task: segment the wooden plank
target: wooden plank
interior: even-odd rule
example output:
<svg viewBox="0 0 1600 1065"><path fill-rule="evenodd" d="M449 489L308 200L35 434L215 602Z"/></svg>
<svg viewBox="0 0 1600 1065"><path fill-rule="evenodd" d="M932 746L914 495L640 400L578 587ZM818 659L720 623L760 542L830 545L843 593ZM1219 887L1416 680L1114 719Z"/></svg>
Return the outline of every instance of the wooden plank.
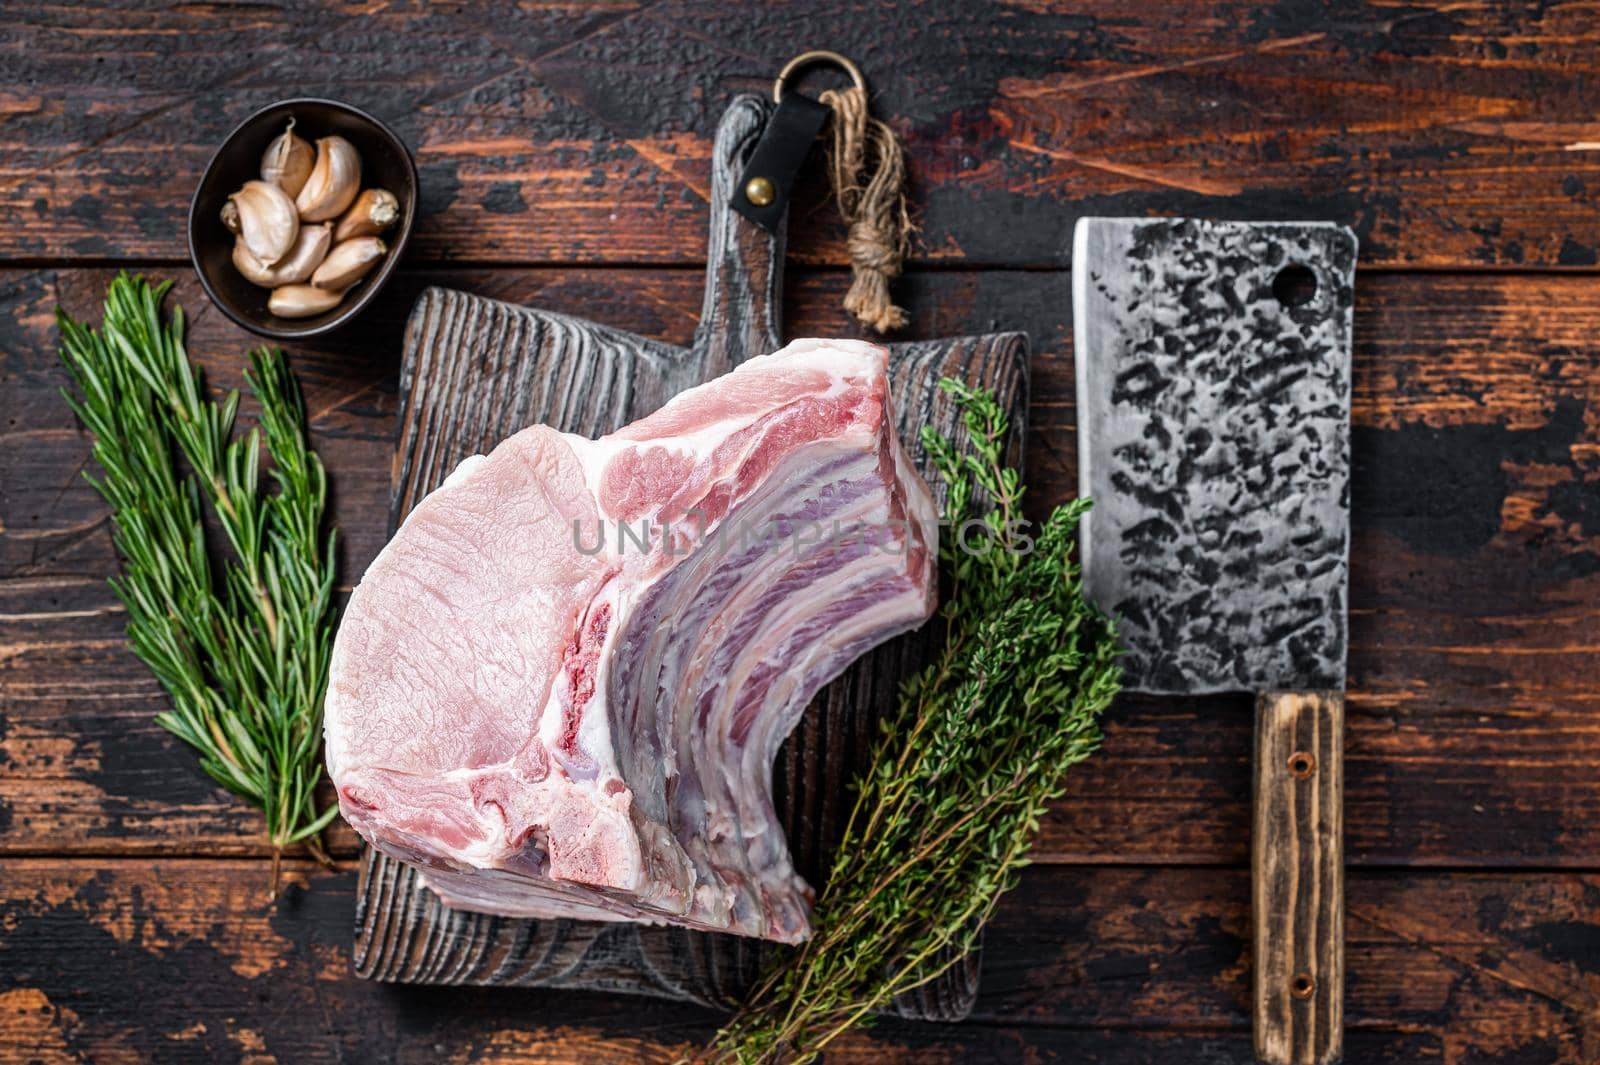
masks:
<svg viewBox="0 0 1600 1065"><path fill-rule="evenodd" d="M1600 684L1600 519L1594 508L1600 462L1600 290L1587 278L1384 274L1360 278L1356 310L1355 485L1346 825L1347 854L1356 865L1584 866L1600 851L1600 730L1593 715ZM161 702L155 684L121 646L122 617L102 581L115 565L99 502L77 476L88 450L61 401L48 315L58 299L82 316L95 311L109 271L0 271L0 730L1 852L260 854L252 817L195 772L189 755L149 721ZM573 312L682 344L691 336L703 286L700 270L471 270L403 274L364 326L321 347L295 349L323 453L333 471L348 585L383 541L400 330L411 300L428 282ZM1246 862L1251 706L1248 697L1214 702L1127 699L1112 712L1104 751L1084 766L1044 826L1042 857L1071 862ZM1068 497L1076 482L1068 281L1064 273L924 271L907 279L915 338L997 325L1027 329L1034 338L1028 469L1036 507ZM209 308L186 272L178 296L195 315L190 347L222 382L238 384L246 338ZM850 333L838 304L846 279L836 272L800 272L790 283L784 316L795 333Z"/></svg>
<svg viewBox="0 0 1600 1065"><path fill-rule="evenodd" d="M1072 220L1084 213L1331 219L1357 229L1365 263L1594 267L1600 254L1595 196L1600 187L1600 49L1589 4L1346 3L1335 5L1044 0L995 8L949 0L894 0L867 18L843 0L720 5L683 0L497 5L291 6L54 4L10 3L0 91L0 258L184 258L184 220L192 188L213 147L250 111L297 94L340 97L384 116L418 152L426 212L412 244L417 261L683 263L703 261L707 162L715 120L734 91L764 90L780 64L802 47L843 46L868 70L878 107L908 142L924 258L988 265L1064 265ZM813 174L795 252L802 261L843 263L842 234Z"/></svg>
<svg viewBox="0 0 1600 1065"><path fill-rule="evenodd" d="M0 872L0 1057L53 1061L353 1061L658 1062L708 1036L717 1015L697 1007L591 994L393 988L350 979L348 936L355 876L349 865L332 875L292 862L289 891L276 906L263 904L266 864L258 861L8 860ZM978 1012L967 1025L929 1026L885 1020L847 1039L829 1062L1090 1060L1115 1065L1154 1061L1249 1062L1247 873L1243 870L1035 867L1001 906L990 929ZM1597 876L1369 872L1351 877L1348 1060L1381 1065L1419 1062L1586 1065L1600 1049L1593 1019L1600 969L1586 930L1600 896Z"/></svg>

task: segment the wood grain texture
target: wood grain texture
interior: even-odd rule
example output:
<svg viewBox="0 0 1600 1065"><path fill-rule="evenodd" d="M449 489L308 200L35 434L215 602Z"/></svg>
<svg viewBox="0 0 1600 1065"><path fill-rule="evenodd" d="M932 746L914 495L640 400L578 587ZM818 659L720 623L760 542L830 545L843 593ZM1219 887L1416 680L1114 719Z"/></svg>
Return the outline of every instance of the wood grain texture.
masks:
<svg viewBox="0 0 1600 1065"><path fill-rule="evenodd" d="M9 4L0 87L0 257L26 260L184 259L184 211L209 153L238 121L273 100L300 93L346 100L387 119L418 154L425 212L412 243L416 262L694 263L704 258L707 165L716 118L735 91L763 91L783 61L805 47L842 46L866 68L878 107L906 141L923 232L918 256L976 265L1063 265L1076 216L1165 214L1338 221L1358 230L1367 263L1593 268L1600 254L1599 50L1590 3L1250 3L1243 0L974 4L956 0L897 0L864 10L850 0L705 5L694 0L428 5L59 4L22 0ZM842 230L814 192L796 208L809 222L794 251L802 261L845 263Z"/></svg>
<svg viewBox="0 0 1600 1065"><path fill-rule="evenodd" d="M1273 692L1261 692L1256 702L1251 888L1253 944L1252 1005L1255 1053L1264 1065L1325 1065L1340 1060L1342 1053L1344 982L1344 861L1342 841L1344 702L1343 692Z"/></svg>
<svg viewBox="0 0 1600 1065"><path fill-rule="evenodd" d="M685 1003L546 990L394 986L352 979L348 924L356 874L350 863L332 876L305 862L290 863L290 888L278 905L264 904L265 864L248 860L50 859L7 860L0 874L0 1061L119 1062L503 1062L548 1065L632 1065L661 1062L710 1033L719 1015ZM1247 1065L1254 1060L1250 1035L1248 875L1240 869L1030 867L990 924L979 1001L969 1022L949 1027L884 1019L844 1039L829 1063L917 1062L921 1065L1087 1061L1105 1065ZM1581 874L1443 874L1424 871L1358 871L1350 877L1348 1060L1353 1065L1590 1065L1600 1047L1594 1016L1600 990L1600 958L1583 936L1600 901L1600 877Z"/></svg>
<svg viewBox="0 0 1600 1065"><path fill-rule="evenodd" d="M1587 1065L1600 1059L1600 958L1594 947L1600 847L1600 615L1600 294L1592 275L1600 259L1600 52L1592 3L1288 2L890 0L718 5L671 0L501 5L18 3L0 26L0 667L0 1061L661 1062L711 1029L713 1015L689 1004L523 989L411 988L351 979L347 950L356 840L336 833L340 874L295 865L296 888L274 908L260 902L265 853L255 817L195 771L191 755L152 723L160 692L124 647L120 611L103 583L115 565L103 507L79 478L89 446L60 403L49 311L57 301L88 315L121 261L173 274L193 319L193 351L220 384L238 386L246 338L209 309L183 263L182 215L209 150L248 112L294 91L331 95L376 110L417 150L425 193L414 253L360 328L292 352L333 477L345 577L361 572L385 539L402 328L413 301L431 284L582 316L677 345L690 343L702 303L712 126L734 91L762 90L775 67L800 47L841 46L866 66L878 106L908 143L921 263L897 288L918 339L1013 327L1035 338L1027 446L1034 512L1069 496L1077 480L1066 234L1083 213L1329 219L1355 228L1364 246L1355 317L1353 559L1346 824L1348 859L1346 1061L1367 1065ZM1250 1063L1250 699L1125 699L1109 719L1106 744L1044 821L1039 859L990 925L975 1015L956 1027L884 1020L838 1045L829 1062ZM784 318L794 335L849 335L839 271L799 270L784 289ZM791 262L844 263L836 213L812 191L796 207Z"/></svg>
<svg viewBox="0 0 1600 1065"><path fill-rule="evenodd" d="M731 210L734 186L765 124L771 107L753 96L732 104L719 129L712 174L710 263L701 317L689 347L678 347L570 316L514 306L442 288L424 291L407 324L390 525L396 528L421 498L444 482L459 462L533 423L594 437L614 430L659 408L669 397L779 346L783 229L771 234ZM739 937L628 923L514 920L448 910L405 864L371 850L364 857L356 926L355 969L362 976L397 982L586 988L649 994L730 1009L745 997L771 954L767 946ZM847 812L842 800L866 760L879 720L894 707L899 682L927 659L938 634L923 630L871 652L819 695L797 736L786 744L774 782L774 801L800 875L820 885ZM899 436L925 475L933 473L917 440L923 424L963 442L959 416L937 387L946 375L992 389L1013 420L1012 450L1020 464L1020 429L1027 413L1026 341L1018 332L892 345L889 372ZM899 1015L953 1021L968 1013L976 993L977 958L969 957L894 1001Z"/></svg>
<svg viewBox="0 0 1600 1065"><path fill-rule="evenodd" d="M1600 519L1592 510L1600 471L1600 290L1590 278L1387 274L1360 277L1355 325L1353 562L1346 821L1348 859L1360 866L1585 867L1600 850L1600 732L1592 713L1600 679L1595 603L1600 602ZM254 816L195 771L190 754L152 722L161 694L142 666L123 650L123 617L104 580L116 567L102 503L79 477L89 449L56 391L63 382L48 323L58 300L79 316L97 315L110 270L0 270L0 754L0 854L265 855ZM321 453L337 472L333 508L342 533L344 582L363 571L385 539L401 338L409 305L430 283L597 318L680 345L692 341L705 281L700 270L492 270L404 273L360 331L295 351ZM1042 826L1041 861L1248 863L1252 699L1225 695L1200 700L1123 699L1109 717L1103 754L1083 765ZM1032 508L1069 498L1077 479L1068 279L1057 272L916 271L905 280L916 338L1004 322L1036 337L1027 443ZM238 387L247 337L209 309L191 275L181 272L176 298L193 312L190 349L220 384ZM785 284L784 319L793 334L850 335L840 305L846 274L800 270ZM354 836L337 835L339 853L354 854Z"/></svg>

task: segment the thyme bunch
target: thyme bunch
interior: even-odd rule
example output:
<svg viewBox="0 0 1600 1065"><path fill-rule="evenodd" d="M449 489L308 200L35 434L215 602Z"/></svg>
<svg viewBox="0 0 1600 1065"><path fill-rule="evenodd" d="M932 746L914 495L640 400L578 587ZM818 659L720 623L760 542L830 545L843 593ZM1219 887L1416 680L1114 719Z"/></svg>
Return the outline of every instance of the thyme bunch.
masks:
<svg viewBox="0 0 1600 1065"><path fill-rule="evenodd" d="M246 378L260 406L259 425L235 438L238 391L215 402L184 348L184 314L179 306L164 320L160 304L171 282L155 285L121 272L109 288L99 332L56 309L64 361L78 394L62 393L95 440L92 453L102 475L85 475L109 504L123 573L111 582L127 611L130 645L168 691L172 704L156 721L197 750L201 766L215 781L263 809L272 856L271 891L276 895L282 851L299 842L326 863L319 835L338 813L336 805L318 812L314 793L321 776L321 726L332 634L336 533L323 530L328 484L322 463L307 445L304 408L297 383L280 350L252 350ZM208 553L203 517L209 508L231 550L218 566ZM261 485L263 445L270 462L271 492Z"/></svg>
<svg viewBox="0 0 1600 1065"><path fill-rule="evenodd" d="M1048 803L1064 792L1063 773L1096 750L1100 736L1097 720L1121 687L1112 627L1084 598L1071 550L1087 499L1056 508L1031 541L1020 519L1023 490L1018 472L1003 460L1008 418L993 393L946 378L940 386L960 405L972 448L965 453L926 426L921 440L948 489L940 557L948 591L941 614L948 636L940 656L903 685L898 712L887 720L813 916L813 937L794 954L785 954L701 1057L715 1063L810 1062L841 1034L907 991L938 978L972 948L1001 895L1015 884Z"/></svg>

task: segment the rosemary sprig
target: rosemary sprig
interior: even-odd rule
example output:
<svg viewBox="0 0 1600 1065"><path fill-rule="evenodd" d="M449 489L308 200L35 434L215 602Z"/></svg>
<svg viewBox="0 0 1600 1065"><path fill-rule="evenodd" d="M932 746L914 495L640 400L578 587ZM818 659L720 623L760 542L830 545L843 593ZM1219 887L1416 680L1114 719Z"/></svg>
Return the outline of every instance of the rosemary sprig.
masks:
<svg viewBox="0 0 1600 1065"><path fill-rule="evenodd" d="M994 394L946 378L940 385L961 407L973 451L959 453L951 442L925 427L922 441L947 487L946 528L940 552L948 593L941 612L948 638L940 656L904 685L898 713L887 721L813 917L813 937L795 954L783 955L737 1016L720 1032L702 1058L719 1063L810 1062L834 1039L905 991L937 979L971 949L1001 895L1014 885L1047 804L1064 792L1063 773L1098 747L1098 718L1121 687L1112 627L1082 596L1080 574L1069 554L1087 499L1057 508L1031 541L1018 519L1023 492L1018 473L1003 461L1007 419Z"/></svg>
<svg viewBox="0 0 1600 1065"><path fill-rule="evenodd" d="M156 720L199 752L201 767L217 782L263 809L272 855L271 891L276 895L282 851L299 842L326 863L319 835L336 815L337 806L318 812L314 792L321 775L320 738L332 630L335 532L322 532L328 485L322 463L307 446L304 409L296 381L280 350L253 350L246 378L260 405L260 425L234 438L238 391L216 403L185 352L182 308L163 321L160 305L171 282L154 285L122 272L110 285L100 332L56 309L63 358L79 394L62 393L95 439L92 453L103 476L85 475L110 505L123 573L111 582L127 610L130 644L171 696L172 706ZM218 572L206 548L202 501L210 508L231 549ZM277 491L263 492L260 479L263 440Z"/></svg>

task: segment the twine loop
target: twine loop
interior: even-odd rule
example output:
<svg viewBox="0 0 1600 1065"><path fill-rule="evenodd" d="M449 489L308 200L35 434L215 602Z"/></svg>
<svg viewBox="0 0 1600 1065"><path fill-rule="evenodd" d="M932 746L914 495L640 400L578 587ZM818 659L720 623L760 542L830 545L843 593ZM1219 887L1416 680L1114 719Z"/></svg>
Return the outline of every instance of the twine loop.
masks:
<svg viewBox="0 0 1600 1065"><path fill-rule="evenodd" d="M888 283L900 274L913 231L905 194L905 167L902 149L889 126L868 113L866 89L859 82L846 89L825 91L819 99L834 112L829 121L831 141L828 159L830 178L841 215L848 227L847 246L852 265L852 284L843 305L862 325L880 334L903 326L907 319L905 311L893 302Z"/></svg>

